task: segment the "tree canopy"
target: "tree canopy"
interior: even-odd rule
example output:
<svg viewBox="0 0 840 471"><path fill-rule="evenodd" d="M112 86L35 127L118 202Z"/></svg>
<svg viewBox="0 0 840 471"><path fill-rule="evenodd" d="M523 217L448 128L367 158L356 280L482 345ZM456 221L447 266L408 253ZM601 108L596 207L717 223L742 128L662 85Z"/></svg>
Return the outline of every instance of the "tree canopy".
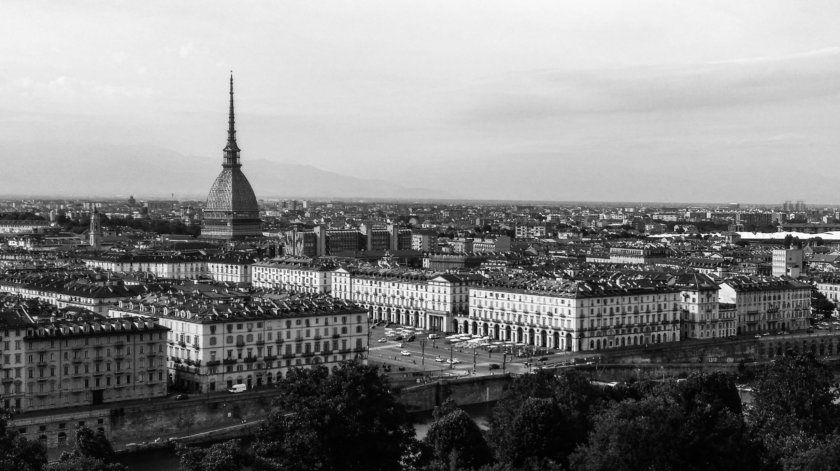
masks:
<svg viewBox="0 0 840 471"><path fill-rule="evenodd" d="M287 377L277 384L279 395L254 445L255 457L254 469L313 470L397 470L414 445L414 430L407 414L391 393L384 379L375 367L349 362L330 371L323 367L291 370Z"/></svg>

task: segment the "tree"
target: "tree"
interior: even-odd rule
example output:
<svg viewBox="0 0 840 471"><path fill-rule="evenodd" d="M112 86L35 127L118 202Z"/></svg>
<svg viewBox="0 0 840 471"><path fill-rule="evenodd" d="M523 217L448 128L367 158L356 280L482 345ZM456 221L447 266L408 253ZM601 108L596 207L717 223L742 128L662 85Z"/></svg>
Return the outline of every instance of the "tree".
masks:
<svg viewBox="0 0 840 471"><path fill-rule="evenodd" d="M206 448L178 445L176 453L179 458L179 471L239 471L251 463L251 458L244 450L242 444L239 440L229 440Z"/></svg>
<svg viewBox="0 0 840 471"><path fill-rule="evenodd" d="M728 408L700 407L702 401L693 401L693 405L682 401L677 391L671 394L648 395L639 400L629 399L613 404L595 416L592 430L586 443L578 448L569 459L573 469L585 471L628 470L638 469L653 470L678 470L697 471L715 469L757 470L759 448L751 439L744 420Z"/></svg>
<svg viewBox="0 0 840 471"><path fill-rule="evenodd" d="M689 376L685 382L679 383L679 392L685 405L689 409L710 406L715 409L721 409L725 408L737 415L742 415L742 403L734 382L731 376L720 372L710 373L711 374L696 373Z"/></svg>
<svg viewBox="0 0 840 471"><path fill-rule="evenodd" d="M832 471L840 469L840 435L834 434L824 440L818 441L813 440L801 450L789 456L782 459L782 467L784 471Z"/></svg>
<svg viewBox="0 0 840 471"><path fill-rule="evenodd" d="M765 461L770 465L775 466L814 447L835 431L840 423L840 407L835 403L839 393L833 389L833 376L829 367L815 359L812 353L800 355L787 354L776 360L762 372L758 384L754 389L754 402L747 415L748 420L767 451Z"/></svg>
<svg viewBox="0 0 840 471"><path fill-rule="evenodd" d="M481 431L473 419L463 410L456 407L452 409L447 409L441 412L436 409L437 416L432 424L424 441L430 455L431 469L448 469L453 470L470 469L482 466L491 461L491 454Z"/></svg>
<svg viewBox="0 0 840 471"><path fill-rule="evenodd" d="M7 414L0 408L0 470L35 471L41 470L47 462L46 449L38 442L28 440L17 432L7 428Z"/></svg>
<svg viewBox="0 0 840 471"><path fill-rule="evenodd" d="M494 409L490 420L489 443L494 450L499 461L517 467L532 459L547 459L563 464L576 446L585 441L590 426L589 413L600 398L599 392L590 385L589 380L575 370L565 370L556 376L547 371L541 370L535 374L522 376L515 379L506 393Z"/></svg>
<svg viewBox="0 0 840 471"><path fill-rule="evenodd" d="M416 441L410 418L391 393L384 378L375 367L349 362L333 369L332 374L324 367L292 370L277 386L280 393L254 445L256 469L313 470L386 470L397 469L410 452Z"/></svg>
<svg viewBox="0 0 840 471"><path fill-rule="evenodd" d="M102 431L95 432L87 427L80 427L76 429L75 440L75 446L72 452L63 452L58 461L50 463L45 469L50 471L128 471L124 465L114 462L115 455L112 447Z"/></svg>
<svg viewBox="0 0 840 471"><path fill-rule="evenodd" d="M757 429L774 435L795 433L799 431L824 436L832 432L840 423L840 408L834 403L838 398L838 392L833 389L833 376L830 368L814 358L812 353L797 355L788 354L777 359L763 372L754 391L754 405L749 411L748 417Z"/></svg>

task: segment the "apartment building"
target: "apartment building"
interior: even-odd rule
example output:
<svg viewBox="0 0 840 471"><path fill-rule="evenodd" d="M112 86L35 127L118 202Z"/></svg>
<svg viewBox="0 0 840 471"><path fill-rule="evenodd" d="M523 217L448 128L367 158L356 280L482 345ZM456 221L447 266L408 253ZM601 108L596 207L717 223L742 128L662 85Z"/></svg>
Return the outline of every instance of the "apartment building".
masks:
<svg viewBox="0 0 840 471"><path fill-rule="evenodd" d="M303 293L331 293L332 267L324 264L312 265L310 259L302 257L290 257L283 259L256 263L251 266L252 273L251 282L255 288L272 289L278 289Z"/></svg>
<svg viewBox="0 0 840 471"><path fill-rule="evenodd" d="M207 276L208 272L204 256L199 254L191 255L156 254L112 254L108 254L88 256L82 260L87 268L97 268L107 271L118 273L132 273L137 272L150 273L160 278L175 279L198 279Z"/></svg>
<svg viewBox="0 0 840 471"><path fill-rule="evenodd" d="M141 300L123 301L109 311L109 317L137 316L158 319L159 323L169 329L166 354L171 381L179 390L209 392L230 388L236 384L245 384L248 388L272 383L282 378L292 368L319 365L332 366L344 361L366 358L369 339L367 310L353 304L325 296L292 297L281 295L242 296L220 300L215 300L192 293L151 295Z"/></svg>
<svg viewBox="0 0 840 471"><path fill-rule="evenodd" d="M595 281L556 281L543 279L520 281L494 280L480 286L471 287L469 291L469 315L458 317L458 332L486 336L499 340L545 348L569 351L586 351L680 341L680 323L679 290L666 284L643 280Z"/></svg>
<svg viewBox="0 0 840 471"><path fill-rule="evenodd" d="M680 290L679 299L679 306L681 310L681 331L683 339L703 339L728 337L737 333L737 320L731 311L721 311L719 307L718 294L720 287L709 276L702 274L684 274L673 277L672 281L675 287Z"/></svg>
<svg viewBox="0 0 840 471"><path fill-rule="evenodd" d="M64 273L49 273L24 271L0 277L0 292L11 293L27 299L41 299L60 308L78 308L91 311L101 315L105 315L109 305L137 294L140 290L117 283L110 283L105 280L92 282L80 274Z"/></svg>
<svg viewBox="0 0 840 471"><path fill-rule="evenodd" d="M759 333L783 330L795 331L809 328L811 286L795 280L767 277L736 276L726 279L720 284L719 303L735 304L738 326L738 334Z"/></svg>
<svg viewBox="0 0 840 471"><path fill-rule="evenodd" d="M455 316L467 312L470 285L483 278L478 275L445 274L416 270L394 269L373 269L339 268L332 273L332 296L354 302L367 309L372 319L414 326L432 331L452 331L456 329Z"/></svg>

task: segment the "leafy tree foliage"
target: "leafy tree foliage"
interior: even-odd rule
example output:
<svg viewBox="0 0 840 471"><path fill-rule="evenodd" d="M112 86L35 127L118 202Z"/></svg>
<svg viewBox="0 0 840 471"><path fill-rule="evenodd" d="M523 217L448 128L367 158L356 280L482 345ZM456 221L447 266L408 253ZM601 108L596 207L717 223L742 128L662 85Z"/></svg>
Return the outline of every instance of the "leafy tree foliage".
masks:
<svg viewBox="0 0 840 471"><path fill-rule="evenodd" d="M178 445L176 452L180 462L180 471L238 471L249 465L251 461L250 455L244 451L242 444L239 440L231 440L215 444L207 448Z"/></svg>
<svg viewBox="0 0 840 471"><path fill-rule="evenodd" d="M781 459L783 471L832 471L840 469L840 435L834 434L823 440L817 440L811 439L810 443L806 443L796 452Z"/></svg>
<svg viewBox="0 0 840 471"><path fill-rule="evenodd" d="M490 422L489 442L499 461L517 467L524 465L530 459L547 459L563 464L576 446L585 441L590 425L588 414L599 399L599 393L585 377L573 370L567 370L556 376L549 372L541 370L535 374L522 376L514 380L505 396L494 409Z"/></svg>
<svg viewBox="0 0 840 471"><path fill-rule="evenodd" d="M725 407L716 409L711 405L700 401L684 402L676 389L673 394L649 395L639 400L629 399L612 405L596 415L592 431L586 444L580 446L570 458L573 469L586 471L603 470L687 470L732 469L747 470L758 469L758 447L751 441L748 429L742 418Z"/></svg>
<svg viewBox="0 0 840 471"><path fill-rule="evenodd" d="M456 470L477 468L492 461L492 455L482 434L476 423L466 412L456 407L452 407L452 403L446 403L442 408L437 408L435 412L435 419L430 428L424 442L430 455L430 464L426 469Z"/></svg>
<svg viewBox="0 0 840 471"><path fill-rule="evenodd" d="M836 307L834 303L827 299L827 297L814 288L811 292L811 307L814 312L821 315L826 319L830 318Z"/></svg>
<svg viewBox="0 0 840 471"><path fill-rule="evenodd" d="M784 466L795 466L799 469L805 469L802 464L807 457L826 457L822 451L827 439L840 425L840 407L835 403L839 393L832 388L833 376L829 367L815 359L813 355L809 353L802 355L786 355L776 360L761 375L754 391L754 402L747 415L752 428L764 445L766 451L763 458L769 468L778 469Z"/></svg>
<svg viewBox="0 0 840 471"><path fill-rule="evenodd" d="M23 437L16 431L7 429L7 417L4 411L0 410L0 470L38 471L43 468L47 461L46 452L42 445L37 442L28 440Z"/></svg>
<svg viewBox="0 0 840 471"><path fill-rule="evenodd" d="M813 355L809 353L801 355L786 355L774 361L772 365L763 372L754 393L754 405L749 412L749 418L759 432L774 435L790 435L800 431L810 434L824 436L834 431L840 423L840 409L834 402L838 397L838 392L832 389L833 376L829 367L815 359Z"/></svg>
<svg viewBox="0 0 840 471"><path fill-rule="evenodd" d="M76 429L75 440L75 448L71 453L64 452L57 462L50 463L45 469L49 471L128 471L124 465L113 462L115 455L110 443L102 432L95 432L87 427L80 427Z"/></svg>
<svg viewBox="0 0 840 471"><path fill-rule="evenodd" d="M331 375L324 367L292 370L278 385L280 394L255 443L255 469L276 470L369 470L396 470L414 445L414 430L404 408L395 401L384 380L375 367L353 363L346 363L334 369Z"/></svg>

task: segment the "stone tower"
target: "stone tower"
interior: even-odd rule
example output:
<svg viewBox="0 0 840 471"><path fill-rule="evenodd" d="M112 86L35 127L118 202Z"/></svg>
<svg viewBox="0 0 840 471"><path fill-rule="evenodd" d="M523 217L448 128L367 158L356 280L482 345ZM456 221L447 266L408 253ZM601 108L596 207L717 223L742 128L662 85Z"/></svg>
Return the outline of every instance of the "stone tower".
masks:
<svg viewBox="0 0 840 471"><path fill-rule="evenodd" d="M222 170L211 187L203 213L203 221L201 237L215 239L234 240L261 236L261 223L258 203L250 183L241 170L240 151L236 141L234 106L233 78L231 73L230 82L230 100L228 137L223 159Z"/></svg>

